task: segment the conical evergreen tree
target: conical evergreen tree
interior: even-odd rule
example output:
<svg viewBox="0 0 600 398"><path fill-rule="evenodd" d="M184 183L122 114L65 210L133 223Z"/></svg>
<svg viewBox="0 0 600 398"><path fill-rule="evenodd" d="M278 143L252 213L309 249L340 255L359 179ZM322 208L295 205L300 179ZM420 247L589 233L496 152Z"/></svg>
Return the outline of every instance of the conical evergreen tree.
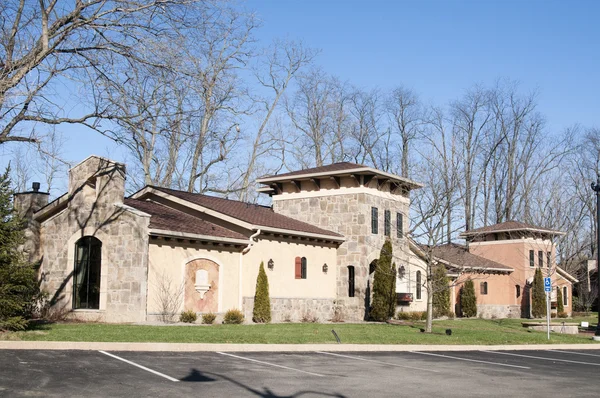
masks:
<svg viewBox="0 0 600 398"><path fill-rule="evenodd" d="M474 284L472 280L468 279L463 285L460 292L461 308L463 318L464 317L473 317L477 316L477 299L475 293Z"/></svg>
<svg viewBox="0 0 600 398"><path fill-rule="evenodd" d="M537 268L535 272L532 289L532 308L531 313L534 318L541 318L546 316L546 305L545 298L544 283L541 269Z"/></svg>
<svg viewBox="0 0 600 398"><path fill-rule="evenodd" d="M389 292L388 305L389 303L388 319L393 318L396 312L396 280L397 268L395 263L393 263L389 280Z"/></svg>
<svg viewBox="0 0 600 398"><path fill-rule="evenodd" d="M18 249L24 238L23 223L15 214L12 201L13 192L10 187L9 169L0 177L0 330L23 330L27 324L27 311L32 305L37 293L36 273L33 266L25 262L22 254Z"/></svg>
<svg viewBox="0 0 600 398"><path fill-rule="evenodd" d="M370 319L376 321L387 321L390 317L390 295L392 280L396 276L392 274L392 245L390 240L387 238L382 247L374 275L373 286L373 299L370 314Z"/></svg>
<svg viewBox="0 0 600 398"><path fill-rule="evenodd" d="M564 307L562 289L559 287L557 287L557 315L559 315L563 313L564 311Z"/></svg>
<svg viewBox="0 0 600 398"><path fill-rule="evenodd" d="M450 312L450 297L449 282L446 269L444 265L438 265L433 270L432 288L433 292L432 302L433 306L433 317L448 316Z"/></svg>
<svg viewBox="0 0 600 398"><path fill-rule="evenodd" d="M269 292L269 287L268 278L264 269L264 263L261 262L257 279L254 299L253 318L253 322L260 323L267 323L271 321L271 310Z"/></svg>

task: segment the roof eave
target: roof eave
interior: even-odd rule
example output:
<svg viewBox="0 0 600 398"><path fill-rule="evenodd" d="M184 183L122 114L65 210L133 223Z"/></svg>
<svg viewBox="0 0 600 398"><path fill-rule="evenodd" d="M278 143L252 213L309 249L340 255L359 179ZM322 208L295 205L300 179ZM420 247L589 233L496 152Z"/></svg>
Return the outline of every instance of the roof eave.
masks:
<svg viewBox="0 0 600 398"><path fill-rule="evenodd" d="M246 245L248 244L248 240L244 239L231 238L223 237L219 237L207 235L197 234L185 232L151 228L149 231L149 235L168 237L181 238L193 240L208 241L223 243L226 243Z"/></svg>
<svg viewBox="0 0 600 398"><path fill-rule="evenodd" d="M520 228L516 229L504 229L478 232L474 231L470 232L463 232L459 234L459 238L463 238L472 236L492 234L494 233L509 232L527 231L553 235L562 236L567 234L565 232L549 230L533 228Z"/></svg>

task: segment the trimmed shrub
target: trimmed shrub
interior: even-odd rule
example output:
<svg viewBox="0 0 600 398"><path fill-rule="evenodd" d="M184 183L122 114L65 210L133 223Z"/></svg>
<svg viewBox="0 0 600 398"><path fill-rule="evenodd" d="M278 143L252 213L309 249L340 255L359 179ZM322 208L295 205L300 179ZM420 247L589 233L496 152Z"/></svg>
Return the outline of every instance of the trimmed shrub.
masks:
<svg viewBox="0 0 600 398"><path fill-rule="evenodd" d="M557 287L557 313L560 314L560 313L564 313L564 309L563 298L562 289L559 287Z"/></svg>
<svg viewBox="0 0 600 398"><path fill-rule="evenodd" d="M450 297L449 282L445 266L440 265L433 268L433 274L432 287L433 293L432 297L433 309L433 317L438 318L436 317L448 316L450 312Z"/></svg>
<svg viewBox="0 0 600 398"><path fill-rule="evenodd" d="M187 310L181 313L179 318L180 322L189 323L194 323L197 319L197 315L194 311L190 310Z"/></svg>
<svg viewBox="0 0 600 398"><path fill-rule="evenodd" d="M216 314L212 313L206 313L202 315L202 323L205 324L213 324L216 318Z"/></svg>
<svg viewBox="0 0 600 398"><path fill-rule="evenodd" d="M240 310L236 309L230 309L225 313L223 321L223 324L240 324L244 322L244 316L242 312Z"/></svg>
<svg viewBox="0 0 600 398"><path fill-rule="evenodd" d="M568 313L567 313L564 311L560 312L557 313L559 314L557 314L559 318L566 318L568 317Z"/></svg>
<svg viewBox="0 0 600 398"><path fill-rule="evenodd" d="M410 312L403 311L399 311L396 315L396 319L401 320L410 320L411 316L410 317Z"/></svg>
<svg viewBox="0 0 600 398"><path fill-rule="evenodd" d="M269 294L269 287L268 278L264 269L264 263L261 262L257 279L254 299L253 316L252 320L256 323L267 323L271 321L271 310Z"/></svg>
<svg viewBox="0 0 600 398"><path fill-rule="evenodd" d="M427 312L417 311L400 311L396 314L396 318L399 320L404 320L419 321L426 320L427 316Z"/></svg>
<svg viewBox="0 0 600 398"><path fill-rule="evenodd" d="M541 318L546 316L546 304L543 278L542 273L540 268L537 268L535 272L532 289L532 308L531 313L534 318Z"/></svg>
<svg viewBox="0 0 600 398"><path fill-rule="evenodd" d="M464 317L477 317L477 299L475 293L474 284L472 280L468 279L463 285L460 290L460 299L462 315Z"/></svg>
<svg viewBox="0 0 600 398"><path fill-rule="evenodd" d="M373 300L369 315L371 320L383 322L391 318L394 313L393 306L395 306L395 292L391 292L393 287L395 291L395 274L392 267L392 245L390 240L387 238L382 247L375 271L373 283Z"/></svg>

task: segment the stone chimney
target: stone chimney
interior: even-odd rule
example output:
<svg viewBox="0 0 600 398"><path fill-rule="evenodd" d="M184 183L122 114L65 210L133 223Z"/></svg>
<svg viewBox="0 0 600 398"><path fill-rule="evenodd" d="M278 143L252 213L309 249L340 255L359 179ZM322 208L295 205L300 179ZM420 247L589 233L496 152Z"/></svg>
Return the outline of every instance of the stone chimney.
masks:
<svg viewBox="0 0 600 398"><path fill-rule="evenodd" d="M19 217L25 221L25 241L21 249L25 255L29 262L36 262L40 260L40 225L33 217L34 213L43 207L48 204L49 193L44 192L40 192L40 182L33 182L31 191L14 194L14 207Z"/></svg>

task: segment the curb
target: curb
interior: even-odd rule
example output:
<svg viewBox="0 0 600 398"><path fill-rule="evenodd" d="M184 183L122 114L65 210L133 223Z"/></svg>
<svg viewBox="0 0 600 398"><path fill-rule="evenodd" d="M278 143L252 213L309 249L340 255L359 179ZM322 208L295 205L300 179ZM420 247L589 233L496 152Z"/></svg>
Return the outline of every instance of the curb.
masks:
<svg viewBox="0 0 600 398"><path fill-rule="evenodd" d="M64 342L42 341L0 341L0 350L92 350L115 351L178 352L307 352L320 351L343 352L396 352L419 351L478 351L483 350L494 351L539 350L557 349L568 350L600 350L600 344L557 344L517 345L393 345L371 344L214 344L192 343L139 343L117 342Z"/></svg>

